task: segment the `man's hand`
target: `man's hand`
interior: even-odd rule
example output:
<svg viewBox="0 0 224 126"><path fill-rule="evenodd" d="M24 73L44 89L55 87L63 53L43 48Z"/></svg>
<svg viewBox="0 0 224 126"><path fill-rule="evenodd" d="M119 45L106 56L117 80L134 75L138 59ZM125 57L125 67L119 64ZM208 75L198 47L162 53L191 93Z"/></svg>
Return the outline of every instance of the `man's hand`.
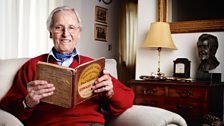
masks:
<svg viewBox="0 0 224 126"><path fill-rule="evenodd" d="M53 93L55 89L54 85L43 80L34 80L36 81L32 81L27 84L27 87L28 95L25 97L26 105L31 108L40 103L40 99L41 99L48 96L53 95Z"/></svg>
<svg viewBox="0 0 224 126"><path fill-rule="evenodd" d="M94 86L92 88L95 94L96 93L103 93L108 97L110 98L114 93L113 88L113 84L110 76L110 72L106 70L103 70L103 73L104 75L97 79Z"/></svg>

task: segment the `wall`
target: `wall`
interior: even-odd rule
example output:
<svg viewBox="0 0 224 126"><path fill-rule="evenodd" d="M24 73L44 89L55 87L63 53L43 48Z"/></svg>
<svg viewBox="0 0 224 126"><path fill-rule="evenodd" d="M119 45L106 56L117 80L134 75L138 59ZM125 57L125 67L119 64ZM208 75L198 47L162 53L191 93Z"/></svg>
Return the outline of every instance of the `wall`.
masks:
<svg viewBox="0 0 224 126"><path fill-rule="evenodd" d="M80 54L89 56L93 58L95 58L103 56L107 58L118 58L118 29L119 5L120 7L119 1L115 0L113 0L111 4L107 5L102 2L99 2L99 0L64 0L64 5L68 5L73 7L79 12L82 22L83 28L81 33L81 37L77 47L80 53ZM95 15L94 17L95 11L95 6L102 6L100 7L108 8L108 42L106 42L98 41L94 40L94 31ZM108 47L110 44L112 48L109 52Z"/></svg>
<svg viewBox="0 0 224 126"><path fill-rule="evenodd" d="M136 61L136 75L135 79L139 79L140 74L141 75L150 75L151 72L156 72L157 68L157 52L155 49L143 48L140 47L143 42L145 38L151 22L152 22L156 21L157 17L157 0L138 0L138 39ZM198 38L202 33L200 32L198 33L184 33L172 34L173 40L175 44L178 49L177 50L169 51L171 50L162 49L161 56L161 72L165 73L167 77L168 76L172 76L173 74L173 61L177 58L188 58L191 62L191 76L194 80L195 76L195 73L200 62L198 58L196 44ZM215 72L222 73L222 81L224 81L224 54L223 56L224 48L224 32L203 32L205 33L212 34L218 37L219 42L219 46L218 50L216 54L217 59L220 61L220 65L214 70L209 72Z"/></svg>

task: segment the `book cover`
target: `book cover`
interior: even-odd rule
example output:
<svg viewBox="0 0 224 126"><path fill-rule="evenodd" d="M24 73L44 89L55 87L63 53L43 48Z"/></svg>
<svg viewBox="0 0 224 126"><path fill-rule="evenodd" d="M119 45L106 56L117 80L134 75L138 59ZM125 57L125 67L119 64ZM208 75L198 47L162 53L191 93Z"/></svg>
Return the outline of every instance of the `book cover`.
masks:
<svg viewBox="0 0 224 126"><path fill-rule="evenodd" d="M39 61L37 64L36 70L37 74L37 79L41 80L45 80L49 82L54 84L55 88L54 94L48 97L41 99L42 102L44 102L57 105L66 108L70 108L74 107L78 104L94 96L94 94L91 88L94 83L96 79L100 77L101 73L105 66L105 58L103 57L85 63L80 65L75 68L70 68L50 63L43 62Z"/></svg>

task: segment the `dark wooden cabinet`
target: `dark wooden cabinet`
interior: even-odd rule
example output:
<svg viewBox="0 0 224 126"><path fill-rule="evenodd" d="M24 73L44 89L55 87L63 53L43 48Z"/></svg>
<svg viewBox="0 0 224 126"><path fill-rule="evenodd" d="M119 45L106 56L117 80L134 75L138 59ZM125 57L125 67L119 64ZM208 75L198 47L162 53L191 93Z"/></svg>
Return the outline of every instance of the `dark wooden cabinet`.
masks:
<svg viewBox="0 0 224 126"><path fill-rule="evenodd" d="M166 109L177 113L184 117L188 123L193 122L193 123L197 122L201 122L203 115L207 114L211 114L220 118L223 119L223 92L224 82L212 82L214 83L206 82L188 82L166 81L151 81L135 80L131 80L129 84L133 89L135 93L135 97L134 104L141 105L154 106Z"/></svg>

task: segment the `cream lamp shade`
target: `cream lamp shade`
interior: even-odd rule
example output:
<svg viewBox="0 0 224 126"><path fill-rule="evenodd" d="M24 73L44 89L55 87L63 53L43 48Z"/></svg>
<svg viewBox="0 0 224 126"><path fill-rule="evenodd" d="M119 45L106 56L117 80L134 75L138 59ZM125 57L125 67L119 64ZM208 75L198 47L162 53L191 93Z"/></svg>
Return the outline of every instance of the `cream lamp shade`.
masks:
<svg viewBox="0 0 224 126"><path fill-rule="evenodd" d="M151 23L151 26L148 33L146 38L142 46L143 47L156 47L156 48L160 47L161 48L165 48L176 49L176 47L173 42L171 35L169 23L163 22L155 22Z"/></svg>
<svg viewBox="0 0 224 126"><path fill-rule="evenodd" d="M171 35L169 23L163 22L154 22L152 23L147 36L142 46L145 47L157 48L158 52L158 64L157 73L153 74L155 77L160 79L164 77L165 75L165 74L160 72L160 53L162 48L175 49L176 49L176 47L173 42Z"/></svg>

